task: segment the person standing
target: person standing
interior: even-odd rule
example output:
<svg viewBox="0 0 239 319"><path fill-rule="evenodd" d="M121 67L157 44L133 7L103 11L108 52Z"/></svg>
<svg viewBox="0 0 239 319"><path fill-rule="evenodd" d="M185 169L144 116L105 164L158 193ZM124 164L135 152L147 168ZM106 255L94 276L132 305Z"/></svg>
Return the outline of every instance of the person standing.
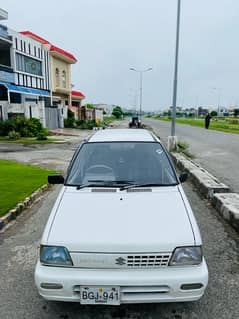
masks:
<svg viewBox="0 0 239 319"><path fill-rule="evenodd" d="M209 113L208 112L205 118L205 129L208 129L210 124L211 117Z"/></svg>

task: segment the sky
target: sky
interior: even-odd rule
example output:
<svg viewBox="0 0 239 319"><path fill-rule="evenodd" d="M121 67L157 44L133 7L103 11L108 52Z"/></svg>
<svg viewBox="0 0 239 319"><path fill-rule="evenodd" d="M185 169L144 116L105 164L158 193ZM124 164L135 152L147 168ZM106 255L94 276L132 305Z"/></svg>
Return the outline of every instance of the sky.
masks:
<svg viewBox="0 0 239 319"><path fill-rule="evenodd" d="M126 108L139 108L139 74L129 69L133 68L140 70L151 68L153 70L143 73L143 92L142 109L145 111L165 109L172 104L173 81L176 31L177 0L43 0L39 1L25 0L0 0L0 7L8 12L8 21L1 22L16 31L29 30L47 39L52 43L68 51L76 56L78 62L72 66L72 81L74 88L84 93L86 97L85 102L92 103L114 104ZM239 0L182 0L179 59L178 96L177 105L187 107L212 106L216 108L219 104L226 107L239 105Z"/></svg>

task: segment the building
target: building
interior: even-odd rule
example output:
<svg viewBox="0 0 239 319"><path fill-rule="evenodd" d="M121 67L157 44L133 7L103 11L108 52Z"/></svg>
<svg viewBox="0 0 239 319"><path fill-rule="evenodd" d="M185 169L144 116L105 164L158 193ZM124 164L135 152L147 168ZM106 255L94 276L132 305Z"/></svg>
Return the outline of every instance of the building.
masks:
<svg viewBox="0 0 239 319"><path fill-rule="evenodd" d="M0 8L0 20L7 20L8 18L8 12Z"/></svg>
<svg viewBox="0 0 239 319"><path fill-rule="evenodd" d="M0 25L0 119L5 120L15 116L23 116L27 118L38 118L44 126L47 126L46 120L45 107L46 105L50 104L50 87L49 58L49 54L42 46L39 42L22 35L15 31L10 29L3 25Z"/></svg>
<svg viewBox="0 0 239 319"><path fill-rule="evenodd" d="M97 124L101 124L99 123L103 122L103 111L102 109L92 108L87 108L86 106L82 106L80 110L80 119L85 120L95 120Z"/></svg>
<svg viewBox="0 0 239 319"><path fill-rule="evenodd" d="M116 105L106 104L93 104L93 106L94 108L103 110L104 115L109 116L113 115L112 114L113 109L117 106Z"/></svg>
<svg viewBox="0 0 239 319"><path fill-rule="evenodd" d="M80 109L81 111L81 106L82 102L85 97L80 91L74 91L76 90L72 91L71 92L71 105L69 106L70 110L74 112L75 116L75 119L80 119L81 115L79 114L81 114Z"/></svg>
<svg viewBox="0 0 239 319"><path fill-rule="evenodd" d="M67 118L67 113L68 105L70 108L72 104L71 85L71 65L77 62L77 59L70 53L52 44L47 40L29 31L22 31L21 34L35 40L43 46L45 50L49 52L50 58L49 66L50 72L50 86L51 106L55 109L56 113L52 120L54 119L60 119L60 123L49 123L50 127L63 127L63 119Z"/></svg>
<svg viewBox="0 0 239 319"><path fill-rule="evenodd" d="M79 118L81 103L85 96L79 91L72 91L71 76L71 65L77 62L77 59L70 53L52 44L47 40L29 31L15 32L0 23L0 120L5 120L15 116L23 116L27 118L38 118L45 127L52 128L64 127L64 120L67 116L68 107L73 109L75 113ZM0 20L7 19L7 12L0 8Z"/></svg>

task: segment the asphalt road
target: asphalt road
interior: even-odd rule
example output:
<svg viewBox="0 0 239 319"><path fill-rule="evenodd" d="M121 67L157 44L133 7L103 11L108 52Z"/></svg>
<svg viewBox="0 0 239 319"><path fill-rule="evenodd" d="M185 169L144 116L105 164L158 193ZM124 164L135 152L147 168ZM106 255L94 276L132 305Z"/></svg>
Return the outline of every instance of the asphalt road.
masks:
<svg viewBox="0 0 239 319"><path fill-rule="evenodd" d="M189 145L189 150L195 157L194 161L197 162L220 180L230 187L235 192L239 192L239 171L238 167L239 155L239 135L210 130L186 125L176 124L176 134L179 140L187 142ZM144 119L143 122L151 126L159 135L164 142L167 142L167 138L171 133L171 123L168 122L150 119Z"/></svg>
<svg viewBox="0 0 239 319"><path fill-rule="evenodd" d="M42 232L52 206L59 190L60 186L55 187L29 209L22 214L4 233L0 233L0 319L7 319L74 319L88 319L92 318L109 319L198 319L239 319L239 248L238 235L228 226L224 222L207 202L199 197L191 184L185 183L184 187L195 213L202 235L204 243L204 252L208 264L210 276L209 285L204 297L198 302L189 303L130 305L123 305L119 307L93 306L82 306L76 303L45 302L38 294L34 285L33 275L38 251L38 247ZM16 157L24 159L50 167L54 164L56 168L64 170L75 148L76 144L65 144L60 147L52 145L25 151L15 152ZM11 152L11 157L14 157L14 152Z"/></svg>

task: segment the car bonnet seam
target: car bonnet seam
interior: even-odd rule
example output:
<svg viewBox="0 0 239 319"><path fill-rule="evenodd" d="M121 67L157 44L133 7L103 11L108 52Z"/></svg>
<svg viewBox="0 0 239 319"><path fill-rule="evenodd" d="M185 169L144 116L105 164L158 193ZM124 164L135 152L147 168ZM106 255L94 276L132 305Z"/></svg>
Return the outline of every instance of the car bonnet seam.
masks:
<svg viewBox="0 0 239 319"><path fill-rule="evenodd" d="M194 230L190 216L186 205L184 199L184 197L183 197L179 187L177 186L179 193L181 197L186 211L190 224L194 240L194 245L196 245L196 240Z"/></svg>
<svg viewBox="0 0 239 319"><path fill-rule="evenodd" d="M55 209L54 217L53 217L50 228L49 227L49 231L47 237L47 244L49 240L49 239L52 229L56 216L58 212L58 210L63 198L64 193L65 195L66 190L65 188L62 194L58 204L56 208Z"/></svg>

